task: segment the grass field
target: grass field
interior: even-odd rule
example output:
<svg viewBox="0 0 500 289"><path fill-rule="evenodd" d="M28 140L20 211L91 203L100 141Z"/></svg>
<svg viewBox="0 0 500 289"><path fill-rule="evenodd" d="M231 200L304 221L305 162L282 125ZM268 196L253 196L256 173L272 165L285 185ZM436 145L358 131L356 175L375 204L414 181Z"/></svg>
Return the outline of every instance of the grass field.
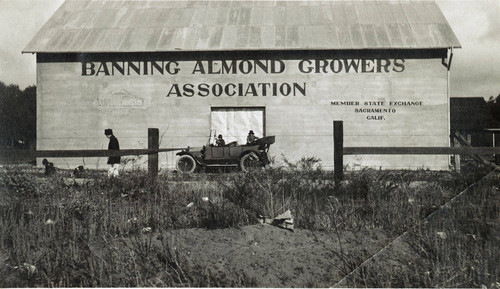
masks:
<svg viewBox="0 0 500 289"><path fill-rule="evenodd" d="M322 170L316 159L304 159L297 163L250 173L202 174L186 175L163 171L153 185L145 171L128 171L116 179L108 179L103 172L86 172L85 179L73 180L67 170L46 178L37 168L13 166L3 167L0 173L0 271L2 287L130 287L172 286L223 287L330 287L390 241L415 225L466 188L488 173L485 168L475 167L456 172L364 170L346 173L345 181L334 185L332 172ZM236 268L234 264L206 271L203 256L193 256L187 251L181 251L163 236L177 232L191 232L200 240L221 233L220 241L230 248L236 240L223 236L234 236L251 229L255 237L259 215L273 217L286 210L292 211L296 233L287 232L287 244L304 244L309 237L322 238L324 244L335 241L339 245L328 245L336 261L331 269L337 273L323 274L321 279L311 280L317 270L306 265L292 269L305 280L279 277L287 274L273 274L267 278L258 278L269 270L265 259L259 268ZM380 271L363 276L365 284L356 279L354 284L371 287L382 285L388 287L400 285L421 287L446 286L475 287L498 280L498 263L489 260L487 265L445 282L454 271L476 266L478 246L459 241L470 233L492 249L480 251L493 257L489 251L498 248L498 240L485 233L484 224L470 221L455 235L447 231L446 254L434 251L435 236L423 231L413 237L411 245L419 255L419 262L412 265L422 271L407 265L402 270ZM486 206L492 197L490 192L499 183L491 182L479 188L480 201L471 204L470 213L450 215L446 219L459 220L465 216L468 220L494 214L495 206ZM401 283L382 283L389 277L408 281ZM263 240L270 236L260 236L259 248L268 252ZM209 254L212 248L206 246L196 254ZM300 262L318 263L317 259L304 257ZM446 256L457 247L463 254ZM279 230L267 233L281 239ZM375 243L369 238L377 234L381 236ZM426 272L434 268L437 272L428 277ZM477 274L487 274L491 276L480 279Z"/></svg>
<svg viewBox="0 0 500 289"><path fill-rule="evenodd" d="M339 285L347 287L417 287L421 288L438 287L449 287L458 288L469 287L500 288L500 176L498 172L489 175L472 186L406 232L373 258L362 265L354 272L346 278ZM380 264L384 264L384 270L380 270Z"/></svg>

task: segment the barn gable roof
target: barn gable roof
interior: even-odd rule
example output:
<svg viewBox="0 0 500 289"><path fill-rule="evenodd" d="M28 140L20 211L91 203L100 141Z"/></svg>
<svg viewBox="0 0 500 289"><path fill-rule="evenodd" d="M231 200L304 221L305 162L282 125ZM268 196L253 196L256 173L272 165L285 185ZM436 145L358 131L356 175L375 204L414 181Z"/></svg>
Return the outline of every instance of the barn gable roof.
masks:
<svg viewBox="0 0 500 289"><path fill-rule="evenodd" d="M460 43L436 3L432 1L277 1L140 1L66 0L25 48L22 52L45 53L95 52L149 52L235 50L362 49L416 49L460 47Z"/></svg>

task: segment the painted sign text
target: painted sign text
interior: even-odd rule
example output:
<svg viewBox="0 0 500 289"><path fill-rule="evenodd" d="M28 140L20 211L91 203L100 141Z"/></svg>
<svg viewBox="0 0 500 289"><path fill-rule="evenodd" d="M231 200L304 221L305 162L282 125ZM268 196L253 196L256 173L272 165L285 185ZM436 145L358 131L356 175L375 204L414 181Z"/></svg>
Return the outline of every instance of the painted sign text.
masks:
<svg viewBox="0 0 500 289"><path fill-rule="evenodd" d="M405 70L405 59L396 59L376 58L374 59L305 59L299 61L296 68L300 72L306 74L317 73L315 74L336 73L387 73L394 72L399 73ZM112 76L121 75L125 76L134 75L176 75L182 72L178 61L113 61L109 62L82 62L81 76ZM195 61L194 67L188 72L193 75L202 75L225 74L236 75L261 74L282 74L287 70L286 63L282 60L213 60L201 61Z"/></svg>

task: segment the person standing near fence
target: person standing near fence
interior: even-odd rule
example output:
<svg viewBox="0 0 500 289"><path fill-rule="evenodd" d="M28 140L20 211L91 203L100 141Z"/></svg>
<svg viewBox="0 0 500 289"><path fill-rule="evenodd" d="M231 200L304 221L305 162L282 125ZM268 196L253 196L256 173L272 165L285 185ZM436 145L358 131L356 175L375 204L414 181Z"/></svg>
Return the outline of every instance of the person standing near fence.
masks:
<svg viewBox="0 0 500 289"><path fill-rule="evenodd" d="M119 174L118 170L119 168L120 160L121 162L120 156L110 156L108 159L107 164L111 165L108 171L108 177L117 177ZM108 150L119 150L119 143L117 139L113 134L113 133L112 129L105 129L105 134L109 139Z"/></svg>

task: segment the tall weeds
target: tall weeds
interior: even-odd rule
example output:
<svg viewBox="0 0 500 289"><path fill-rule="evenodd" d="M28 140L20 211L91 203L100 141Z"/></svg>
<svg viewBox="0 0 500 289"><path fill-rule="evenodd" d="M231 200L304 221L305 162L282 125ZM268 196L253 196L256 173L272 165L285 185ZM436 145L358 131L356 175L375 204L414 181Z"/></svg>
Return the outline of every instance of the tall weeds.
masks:
<svg viewBox="0 0 500 289"><path fill-rule="evenodd" d="M483 181L451 204L446 207L418 226L402 239L397 251L389 251L384 256L362 268L361 272L352 276L347 286L352 287L409 287L428 288L432 287L477 288L484 286L488 288L500 288L499 280L500 276L500 238L499 227L500 213L499 209L500 191L498 187L498 176ZM380 268L379 263L391 264L385 268ZM387 258L392 261L386 263Z"/></svg>
<svg viewBox="0 0 500 289"><path fill-rule="evenodd" d="M151 183L146 172L138 170L127 172L117 179L109 179L102 175L82 184L68 182L64 172L58 172L55 176L47 177L14 169L0 171L0 276L7 276L0 283L1 287L130 287L179 287L183 286L236 287L255 286L255 282L240 271L214 272L198 268L166 242L152 239L166 230L185 228L225 228L256 224L259 215L273 217L289 209L293 214L296 228L336 232L349 231L355 233L379 227L390 234L397 234L432 211L473 180L461 175L443 172L413 171L387 172L368 169L346 174L346 180L338 185L333 182L333 173L322 169L317 159L305 158L296 163L287 162L286 166L248 172L236 172L219 175L203 174L187 175L166 173L159 175L156 183ZM443 175L450 181L440 182ZM414 183L416 179L422 181L418 185ZM343 257L349 257L347 249Z"/></svg>

